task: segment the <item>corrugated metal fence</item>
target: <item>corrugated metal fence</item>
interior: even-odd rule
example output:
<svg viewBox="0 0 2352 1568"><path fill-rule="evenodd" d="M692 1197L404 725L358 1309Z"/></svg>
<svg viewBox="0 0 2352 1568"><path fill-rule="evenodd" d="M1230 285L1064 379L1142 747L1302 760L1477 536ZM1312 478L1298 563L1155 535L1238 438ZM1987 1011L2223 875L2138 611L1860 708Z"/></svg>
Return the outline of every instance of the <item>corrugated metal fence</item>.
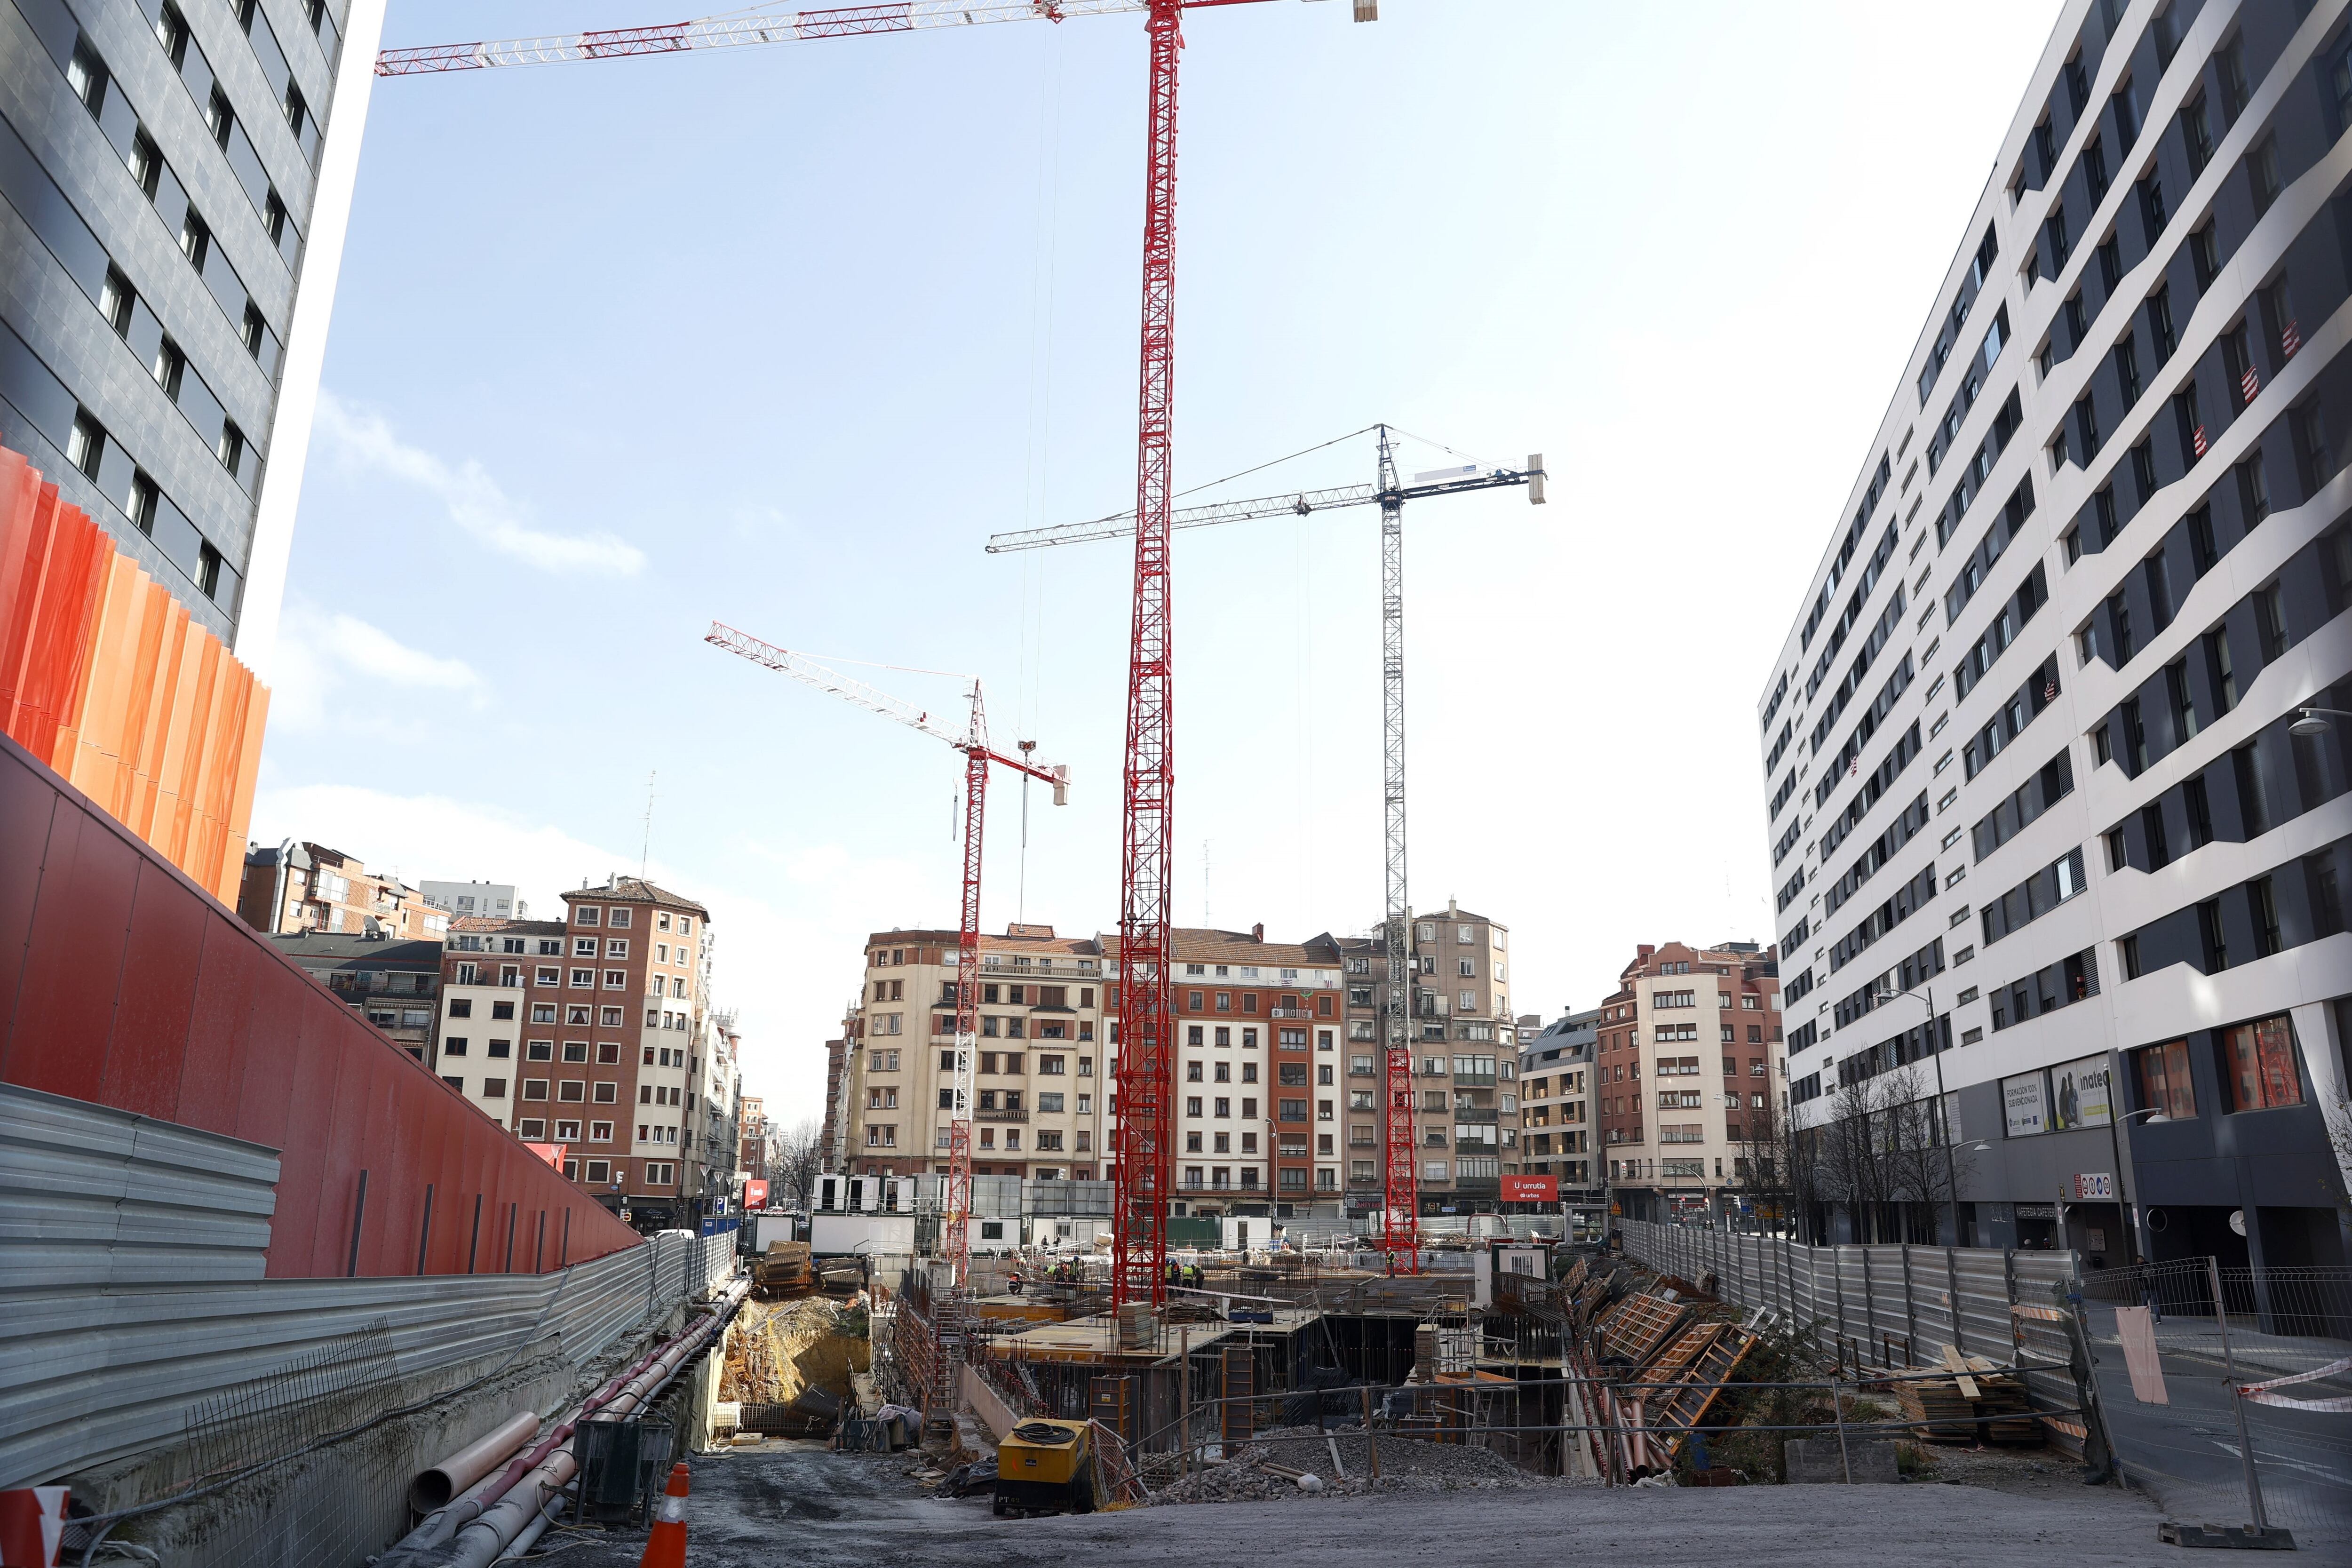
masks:
<svg viewBox="0 0 2352 1568"><path fill-rule="evenodd" d="M0 1085L0 1487L37 1483L180 1444L193 1403L284 1368L297 1358L381 1322L387 1328L405 1401L459 1385L508 1357L582 1365L734 1272L733 1237L667 1232L648 1242L550 1274L296 1279L262 1279L278 1157L267 1148L54 1096Z"/></svg>
<svg viewBox="0 0 2352 1568"><path fill-rule="evenodd" d="M2005 1362L2024 1353L2037 1359L2065 1359L2065 1343L2011 1310L2020 1303L2045 1309L2056 1304L2053 1288L2078 1279L2075 1253L1902 1245L1809 1247L1773 1237L1637 1221L1621 1221L1625 1252L1654 1268L1696 1282L1713 1273L1722 1299L1748 1309L1777 1309L1826 1353L1871 1364L1937 1364L1947 1342L1963 1353ZM2074 1405L2076 1392L2065 1373L2029 1373L2029 1387L2052 1406Z"/></svg>

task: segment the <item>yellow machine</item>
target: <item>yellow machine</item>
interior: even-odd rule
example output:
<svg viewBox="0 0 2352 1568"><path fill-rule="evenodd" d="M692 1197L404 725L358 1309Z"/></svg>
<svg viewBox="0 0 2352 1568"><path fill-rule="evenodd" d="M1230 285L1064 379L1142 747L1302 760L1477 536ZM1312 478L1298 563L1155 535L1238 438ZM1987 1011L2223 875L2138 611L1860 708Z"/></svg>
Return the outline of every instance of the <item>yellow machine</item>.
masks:
<svg viewBox="0 0 2352 1568"><path fill-rule="evenodd" d="M999 1446L992 1511L997 1515L1092 1512L1096 1506L1094 1468L1088 1422L1034 1418L1015 1426Z"/></svg>

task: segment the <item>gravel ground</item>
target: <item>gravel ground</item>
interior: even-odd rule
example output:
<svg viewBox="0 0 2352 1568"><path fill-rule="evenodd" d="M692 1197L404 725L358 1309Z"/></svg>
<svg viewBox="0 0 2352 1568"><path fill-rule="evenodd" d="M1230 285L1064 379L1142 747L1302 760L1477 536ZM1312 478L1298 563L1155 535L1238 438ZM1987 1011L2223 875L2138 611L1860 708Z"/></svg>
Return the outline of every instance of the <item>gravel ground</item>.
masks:
<svg viewBox="0 0 2352 1568"><path fill-rule="evenodd" d="M1925 1470L1906 1479L1961 1485L2016 1495L2063 1498L2084 1492L2079 1466L2056 1448L1971 1447L1923 1444L1916 1446L1925 1463Z"/></svg>
<svg viewBox="0 0 2352 1568"><path fill-rule="evenodd" d="M1314 1500L1381 1494L1473 1490L1553 1489L1597 1484L1532 1476L1502 1457L1483 1448L1385 1436L1378 1441L1380 1478L1372 1478L1370 1446L1362 1432L1325 1436L1309 1427L1269 1430L1227 1462L1210 1466L1161 1489L1151 1499L1155 1505L1242 1501ZM1304 1491L1298 1482L1257 1468L1265 1461L1313 1475L1323 1484L1319 1492ZM1333 1464L1333 1447L1338 1450L1339 1468Z"/></svg>
<svg viewBox="0 0 2352 1568"><path fill-rule="evenodd" d="M1618 1568L1688 1568L1692 1563L1734 1561L1742 1568L1969 1568L2015 1563L2023 1568L2132 1568L2169 1560L2156 1538L2157 1512L2143 1500L2113 1489L2076 1488L2045 1496L1997 1496L1971 1487L1918 1485L1835 1498L1816 1488L1443 1489L1434 1495L1356 1496L1342 1513L1265 1502L1237 1502L1212 1513L1171 1516L1149 1510L1019 1521L992 1519L984 1497L949 1501L921 1496L907 1456L838 1456L799 1445L694 1458L688 1560L696 1568L898 1568L929 1563L962 1568L1247 1568L1273 1558L1287 1568L1416 1568L1465 1558L1479 1563L1586 1555ZM646 1540L643 1531L560 1535L549 1568L638 1568Z"/></svg>

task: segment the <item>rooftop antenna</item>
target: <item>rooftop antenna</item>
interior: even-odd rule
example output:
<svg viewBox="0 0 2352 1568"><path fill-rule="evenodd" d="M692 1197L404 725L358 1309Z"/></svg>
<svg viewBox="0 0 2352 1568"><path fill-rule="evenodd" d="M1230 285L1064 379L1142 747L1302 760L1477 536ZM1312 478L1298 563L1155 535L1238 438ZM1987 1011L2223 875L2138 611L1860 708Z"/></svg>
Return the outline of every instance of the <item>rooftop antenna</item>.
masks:
<svg viewBox="0 0 2352 1568"><path fill-rule="evenodd" d="M649 860L650 829L655 800L654 785L657 773L657 769L648 773L648 792L641 848L640 880L644 880L646 876Z"/></svg>

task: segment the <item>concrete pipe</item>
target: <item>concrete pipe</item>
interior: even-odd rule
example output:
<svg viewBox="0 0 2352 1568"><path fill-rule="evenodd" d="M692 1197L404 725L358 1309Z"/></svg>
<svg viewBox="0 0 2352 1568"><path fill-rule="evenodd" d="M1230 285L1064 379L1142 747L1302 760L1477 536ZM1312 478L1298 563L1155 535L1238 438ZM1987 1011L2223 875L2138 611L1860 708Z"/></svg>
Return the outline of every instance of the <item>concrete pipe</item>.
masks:
<svg viewBox="0 0 2352 1568"><path fill-rule="evenodd" d="M551 1452L495 1500L486 1498L480 1514L450 1535L446 1553L434 1560L448 1568L490 1568L577 1475L577 1462L568 1441L577 1424L620 1419L639 1410L651 1394L668 1381L680 1366L719 1336L749 1288L739 1281L696 1326L660 1349L621 1389L592 1414L584 1412L577 1422L560 1429L552 1440L567 1444Z"/></svg>
<svg viewBox="0 0 2352 1568"><path fill-rule="evenodd" d="M476 1442L439 1461L412 1479L409 1496L412 1510L418 1515L429 1514L476 1484L537 1435L541 1423L536 1414L525 1412L513 1415Z"/></svg>

